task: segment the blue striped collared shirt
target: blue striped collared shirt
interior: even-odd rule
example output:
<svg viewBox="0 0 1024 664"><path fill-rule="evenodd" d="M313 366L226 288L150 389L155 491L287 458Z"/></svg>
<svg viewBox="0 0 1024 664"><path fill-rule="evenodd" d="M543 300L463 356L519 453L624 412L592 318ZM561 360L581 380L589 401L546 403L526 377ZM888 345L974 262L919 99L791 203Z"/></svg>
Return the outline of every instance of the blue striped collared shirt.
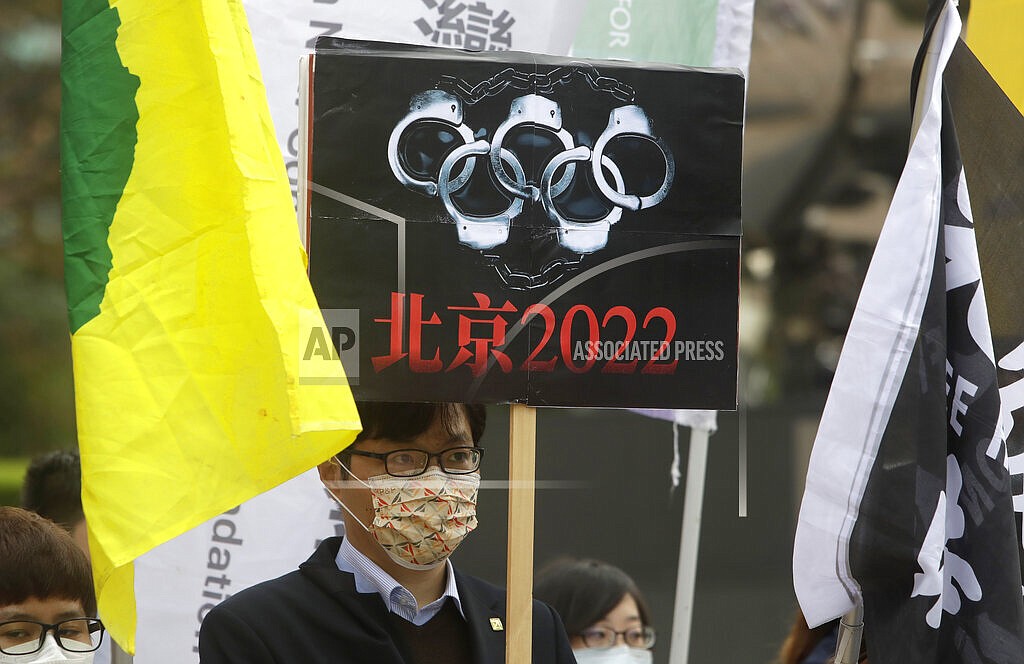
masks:
<svg viewBox="0 0 1024 664"><path fill-rule="evenodd" d="M446 576L446 584L443 594L436 600L420 608L412 593L353 546L346 537L342 542L336 557L336 563L339 570L353 574L357 592L367 594L378 593L390 611L417 626L423 626L440 611L446 599L450 597L461 615L465 618L454 577L454 573L450 560L445 560Z"/></svg>

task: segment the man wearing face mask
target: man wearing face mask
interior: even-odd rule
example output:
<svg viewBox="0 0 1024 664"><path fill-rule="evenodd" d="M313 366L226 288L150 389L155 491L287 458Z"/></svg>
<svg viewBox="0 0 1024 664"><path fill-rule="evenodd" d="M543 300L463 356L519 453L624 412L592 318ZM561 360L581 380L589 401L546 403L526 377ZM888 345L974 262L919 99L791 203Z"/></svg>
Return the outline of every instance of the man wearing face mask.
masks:
<svg viewBox="0 0 1024 664"><path fill-rule="evenodd" d="M104 629L102 622L96 618L96 602L89 563L69 534L50 521L30 512L12 507L0 507L0 664L54 664L66 662L92 664L94 653L103 641Z"/></svg>
<svg viewBox="0 0 1024 664"><path fill-rule="evenodd" d="M321 479L345 511L346 538L327 538L298 571L243 591L220 604L207 615L200 632L201 664L339 664L372 662L386 664L502 664L505 660L505 591L456 570L448 557L477 524L476 509L483 451L478 445L484 429L485 407L460 404L358 403L363 430L352 445L319 466ZM569 664L575 662L562 623L548 606L535 601L533 615L533 664Z"/></svg>

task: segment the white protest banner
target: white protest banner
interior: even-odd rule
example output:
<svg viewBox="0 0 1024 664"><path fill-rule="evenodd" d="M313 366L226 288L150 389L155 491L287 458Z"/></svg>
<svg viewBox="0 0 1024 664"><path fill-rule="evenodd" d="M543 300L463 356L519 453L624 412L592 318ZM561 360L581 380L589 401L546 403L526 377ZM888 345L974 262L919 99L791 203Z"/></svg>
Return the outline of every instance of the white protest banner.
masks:
<svg viewBox="0 0 1024 664"><path fill-rule="evenodd" d="M214 606L236 592L262 581L291 572L307 558L321 539L344 533L340 508L329 498L314 469L225 513L153 550L137 560L135 570L138 624L136 662L143 664L183 664L199 662L198 634L201 621Z"/></svg>
<svg viewBox="0 0 1024 664"><path fill-rule="evenodd" d="M549 2L542 0L491 0L466 3L447 0L400 0L384 3L359 3L342 0L315 0L283 4L275 0L246 0L245 5L268 96L271 111L294 194L297 186L298 166L297 94L299 57L312 51L316 39L323 35L482 50L519 50L556 53L567 53L575 30L575 8L581 1Z"/></svg>
<svg viewBox="0 0 1024 664"><path fill-rule="evenodd" d="M274 0L244 0L278 138L295 196L298 173L298 60L312 50L317 37L331 36L482 50L512 50L551 54L664 62L700 66L748 68L754 0L659 0L633 4L631 0L396 0L385 3L359 3L348 0L310 0L285 4ZM679 26L686 26L685 35L680 36Z"/></svg>

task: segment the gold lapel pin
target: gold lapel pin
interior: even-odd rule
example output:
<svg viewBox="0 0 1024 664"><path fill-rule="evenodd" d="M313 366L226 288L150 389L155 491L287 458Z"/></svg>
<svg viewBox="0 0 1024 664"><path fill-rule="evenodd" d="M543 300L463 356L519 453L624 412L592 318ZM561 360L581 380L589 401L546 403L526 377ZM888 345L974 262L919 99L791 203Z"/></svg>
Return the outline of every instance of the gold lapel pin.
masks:
<svg viewBox="0 0 1024 664"><path fill-rule="evenodd" d="M503 625L501 619L496 617L489 618L489 620L492 631L503 631Z"/></svg>

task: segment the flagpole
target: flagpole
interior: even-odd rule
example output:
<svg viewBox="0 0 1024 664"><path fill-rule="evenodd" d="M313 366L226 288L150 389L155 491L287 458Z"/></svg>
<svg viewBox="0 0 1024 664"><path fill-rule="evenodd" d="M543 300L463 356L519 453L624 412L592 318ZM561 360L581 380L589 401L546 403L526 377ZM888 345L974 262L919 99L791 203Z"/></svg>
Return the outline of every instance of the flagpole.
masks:
<svg viewBox="0 0 1024 664"><path fill-rule="evenodd" d="M691 430L684 501L683 520L678 563L676 593L669 661L673 664L686 664L688 659L694 604L697 565L709 441L709 430L691 425Z"/></svg>
<svg viewBox="0 0 1024 664"><path fill-rule="evenodd" d="M534 532L534 494L536 439L536 408L513 402L510 408L509 473L506 621L506 664L518 664L531 661L532 643L532 599ZM502 629L500 621L490 624L493 630Z"/></svg>
<svg viewBox="0 0 1024 664"><path fill-rule="evenodd" d="M863 608L859 602L852 609L840 619L836 650L833 660L834 664L859 664L861 645L863 630Z"/></svg>
<svg viewBox="0 0 1024 664"><path fill-rule="evenodd" d="M116 643L111 643L111 664L132 664L134 660L133 656L120 648Z"/></svg>

